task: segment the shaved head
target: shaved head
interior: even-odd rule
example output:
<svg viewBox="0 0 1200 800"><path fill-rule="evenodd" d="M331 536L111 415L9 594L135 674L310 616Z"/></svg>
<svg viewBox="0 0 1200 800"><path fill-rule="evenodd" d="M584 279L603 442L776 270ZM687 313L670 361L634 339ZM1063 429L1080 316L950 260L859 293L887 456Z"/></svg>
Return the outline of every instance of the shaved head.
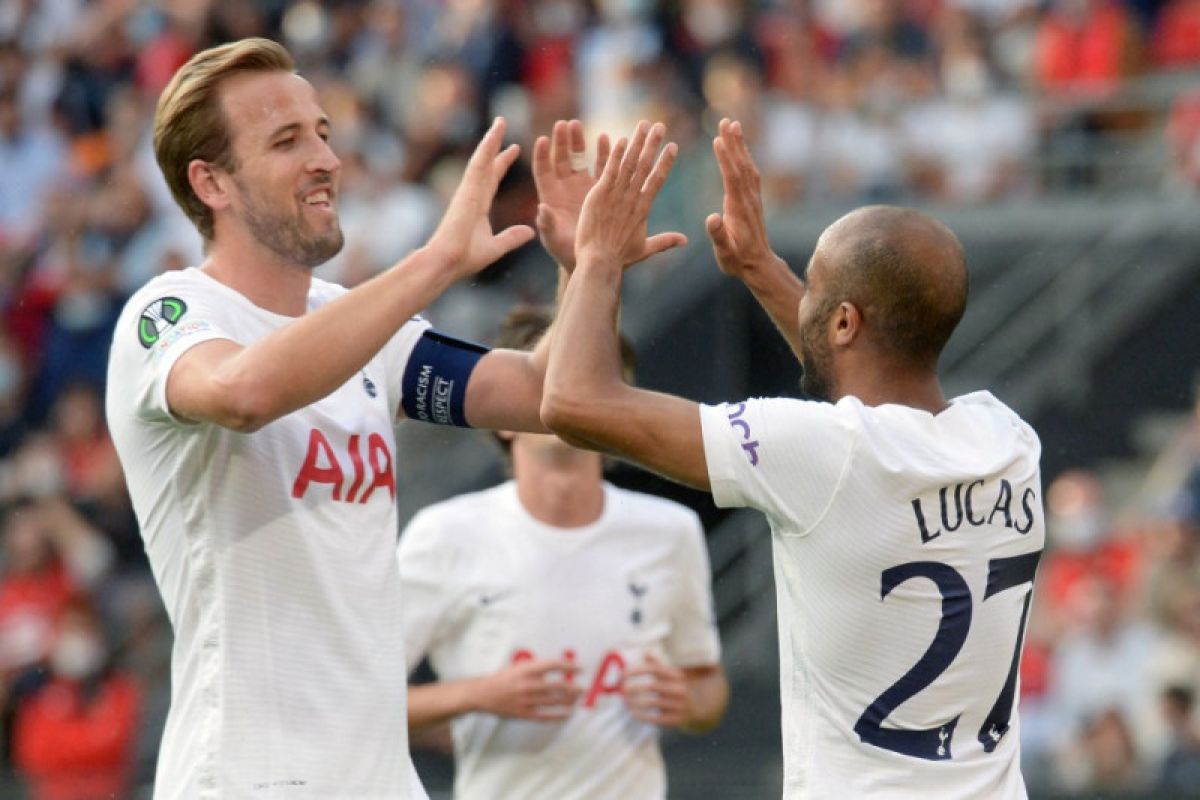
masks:
<svg viewBox="0 0 1200 800"><path fill-rule="evenodd" d="M828 227L819 240L813 262L819 261L825 284L824 297L827 304L849 302L858 308L870 336L882 350L916 364L933 366L963 314L968 297L968 276L963 248L956 236L944 224L915 210L891 206L868 206L847 214Z"/></svg>

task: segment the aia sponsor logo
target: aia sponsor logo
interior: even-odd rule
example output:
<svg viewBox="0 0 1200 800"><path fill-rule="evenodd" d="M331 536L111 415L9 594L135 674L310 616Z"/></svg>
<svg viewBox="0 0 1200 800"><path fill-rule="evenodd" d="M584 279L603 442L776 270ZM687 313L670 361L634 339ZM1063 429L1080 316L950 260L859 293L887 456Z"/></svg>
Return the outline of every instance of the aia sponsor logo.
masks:
<svg viewBox="0 0 1200 800"><path fill-rule="evenodd" d="M625 659L616 651L611 650L605 653L591 680L588 691L580 696L578 703L581 708L590 709L595 707L599 699L607 695L622 695L626 669ZM535 659L534 653L527 649L520 649L514 653L511 663L515 664ZM562 654L562 660L572 663L576 663L576 652L572 649L565 649ZM567 680L573 683L580 673L576 671L567 675Z"/></svg>
<svg viewBox="0 0 1200 800"><path fill-rule="evenodd" d="M335 448L326 435L314 427L310 432L305 458L293 483L292 496L297 499L304 498L316 483L330 487L332 499L341 502L365 504L377 490L386 489L389 500L394 502L396 491L394 469L390 446L381 434L372 432L368 435L351 434L342 448Z"/></svg>

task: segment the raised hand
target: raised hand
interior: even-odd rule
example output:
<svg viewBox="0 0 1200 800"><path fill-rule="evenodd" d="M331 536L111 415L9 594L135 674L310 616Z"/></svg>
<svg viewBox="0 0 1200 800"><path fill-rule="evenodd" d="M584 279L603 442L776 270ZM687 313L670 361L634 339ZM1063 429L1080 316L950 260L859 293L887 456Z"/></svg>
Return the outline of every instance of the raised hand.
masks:
<svg viewBox="0 0 1200 800"><path fill-rule="evenodd" d="M613 148L596 183L588 193L580 213L575 245L576 258L581 260L585 252L603 258L615 259L623 268L657 253L686 244L687 240L683 234L675 232L646 236L648 214L654 200L664 183L677 155L677 145L670 143L659 153L666 132L661 122L652 125L644 121L639 123L630 142L622 137Z"/></svg>
<svg viewBox="0 0 1200 800"><path fill-rule="evenodd" d="M534 659L513 664L486 678L481 683L481 695L478 707L483 711L503 717L542 721L561 721L570 716L575 702L582 690L570 677L577 668L573 662L547 659Z"/></svg>
<svg viewBox="0 0 1200 800"><path fill-rule="evenodd" d="M504 118L497 118L479 143L469 160L461 180L428 244L428 248L442 257L450 264L456 278L472 275L533 238L534 232L530 226L515 225L497 233L493 233L489 219L490 208L500 181L519 155L519 147L515 144L501 150L505 129Z"/></svg>
<svg viewBox="0 0 1200 800"><path fill-rule="evenodd" d="M705 223L719 267L723 273L736 277L742 277L745 271L775 262L779 257L772 251L768 240L762 203L760 175L747 147L740 122L722 119L719 125L719 135L714 139L713 147L722 178L724 190L723 210L721 214L712 214L707 217Z"/></svg>
<svg viewBox="0 0 1200 800"><path fill-rule="evenodd" d="M691 711L687 680L683 670L665 664L648 652L645 662L628 670L624 677L623 697L632 717L642 722L668 727L680 727L691 721Z"/></svg>
<svg viewBox="0 0 1200 800"><path fill-rule="evenodd" d="M595 182L592 172L588 170L585 157L586 145L582 123L578 120L564 121L560 120L553 125L551 137L541 136L535 141L533 156L533 174L539 200L536 223L539 236L544 247L556 262L568 270L573 270L575 263L575 238L578 221L585 197ZM598 176L602 171L610 150L610 141L605 133L598 137L594 174Z"/></svg>

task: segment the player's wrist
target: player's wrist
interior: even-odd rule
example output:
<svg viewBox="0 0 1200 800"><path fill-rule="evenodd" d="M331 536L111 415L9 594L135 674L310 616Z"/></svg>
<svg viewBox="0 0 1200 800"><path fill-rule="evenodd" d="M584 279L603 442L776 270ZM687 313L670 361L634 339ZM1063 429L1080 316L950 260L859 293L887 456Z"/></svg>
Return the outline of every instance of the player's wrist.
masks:
<svg viewBox="0 0 1200 800"><path fill-rule="evenodd" d="M497 693L494 688L494 676L489 675L465 680L462 684L463 694L461 702L463 713L478 713L497 714L496 707L494 703Z"/></svg>
<svg viewBox="0 0 1200 800"><path fill-rule="evenodd" d="M575 255L576 261L576 269L582 269L619 272L624 266L619 252L609 247L597 244L577 247Z"/></svg>

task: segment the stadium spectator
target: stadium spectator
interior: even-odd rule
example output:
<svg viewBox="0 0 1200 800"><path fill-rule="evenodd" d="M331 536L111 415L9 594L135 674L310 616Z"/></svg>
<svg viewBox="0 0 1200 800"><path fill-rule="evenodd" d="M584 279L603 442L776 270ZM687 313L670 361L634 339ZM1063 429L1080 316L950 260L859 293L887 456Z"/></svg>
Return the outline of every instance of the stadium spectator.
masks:
<svg viewBox="0 0 1200 800"><path fill-rule="evenodd" d="M41 686L24 695L16 711L13 736L13 754L17 771L28 783L30 800L106 800L133 796L135 746L140 722L141 691L137 684L114 665L101 622L85 601L73 600L60 611L55 641L48 659L49 672Z"/></svg>
<svg viewBox="0 0 1200 800"><path fill-rule="evenodd" d="M1153 61L1157 66L1170 69L1184 68L1200 64L1200 0L1169 0L1159 11L1150 48Z"/></svg>
<svg viewBox="0 0 1200 800"><path fill-rule="evenodd" d="M0 246L8 250L28 247L39 230L47 196L65 177L66 145L62 136L52 126L30 122L20 104L18 86L0 84L0 169L5 178L0 184Z"/></svg>
<svg viewBox="0 0 1200 800"><path fill-rule="evenodd" d="M1173 102L1168 119L1166 131L1170 171L1167 176L1166 184L1192 194L1200 190L1200 91L1187 91L1180 94Z"/></svg>
<svg viewBox="0 0 1200 800"><path fill-rule="evenodd" d="M1130 727L1123 713L1117 708L1103 708L1085 721L1074 749L1060 762L1059 789L1076 793L1113 792L1118 796L1136 793L1148 787L1148 776L1138 760Z"/></svg>
<svg viewBox="0 0 1200 800"><path fill-rule="evenodd" d="M1035 58L1035 71L1040 87L1046 91L1071 97L1096 98L1113 92L1132 71L1136 62L1138 43L1136 25L1121 4L1112 0L1054 0L1043 18L1037 34Z"/></svg>
<svg viewBox="0 0 1200 800"><path fill-rule="evenodd" d="M1166 688L1161 695L1161 708L1171 734L1169 750L1162 762L1156 787L1157 791L1165 796L1185 796L1200 786L1200 730L1195 711L1195 692L1192 687L1173 685Z"/></svg>

